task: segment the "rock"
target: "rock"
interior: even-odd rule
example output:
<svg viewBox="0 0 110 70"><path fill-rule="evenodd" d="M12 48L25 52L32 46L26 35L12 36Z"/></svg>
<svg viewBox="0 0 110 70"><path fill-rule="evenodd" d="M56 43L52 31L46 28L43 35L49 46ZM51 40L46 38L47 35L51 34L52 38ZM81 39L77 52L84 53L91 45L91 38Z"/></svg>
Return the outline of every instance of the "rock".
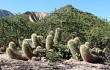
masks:
<svg viewBox="0 0 110 70"><path fill-rule="evenodd" d="M41 61L44 62L48 61L49 60L45 58L47 57L41 57Z"/></svg>
<svg viewBox="0 0 110 70"><path fill-rule="evenodd" d="M71 59L66 62L65 61L64 59L61 63L61 61L52 62L47 61L49 60L45 61L46 60L45 57L41 57L41 60L37 61L31 61L33 60L28 61L18 60L12 59L8 59L6 56L6 54L2 54L2 56L0 53L0 57L3 57L1 58L0 59L0 70L110 70L110 65L104 64L97 64L89 63L82 61L74 61Z"/></svg>
<svg viewBox="0 0 110 70"><path fill-rule="evenodd" d="M47 13L41 12L32 12L26 11L28 12L23 13L29 16L28 17L31 22L35 22L39 20L40 20L48 15Z"/></svg>

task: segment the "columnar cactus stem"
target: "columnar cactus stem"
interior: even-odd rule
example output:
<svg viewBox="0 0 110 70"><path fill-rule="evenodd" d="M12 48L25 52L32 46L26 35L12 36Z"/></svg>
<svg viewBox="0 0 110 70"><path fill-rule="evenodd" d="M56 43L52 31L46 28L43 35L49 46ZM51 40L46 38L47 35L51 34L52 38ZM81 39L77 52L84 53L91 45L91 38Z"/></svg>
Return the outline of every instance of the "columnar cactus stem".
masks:
<svg viewBox="0 0 110 70"><path fill-rule="evenodd" d="M53 42L54 40L54 44L58 44L61 39L61 29L60 28L56 28L54 38Z"/></svg>
<svg viewBox="0 0 110 70"><path fill-rule="evenodd" d="M52 35L48 35L46 39L46 49L49 50L53 48L53 39Z"/></svg>
<svg viewBox="0 0 110 70"><path fill-rule="evenodd" d="M11 49L13 48L8 47L6 50L6 52L11 59L15 59L22 60L27 60L29 59L25 56L21 54L19 54L16 52Z"/></svg>
<svg viewBox="0 0 110 70"><path fill-rule="evenodd" d="M73 58L77 58L76 54L80 54L79 51L78 47L74 41L73 39L72 39L68 41L68 46L72 55Z"/></svg>
<svg viewBox="0 0 110 70"><path fill-rule="evenodd" d="M10 42L8 46L10 48L14 51L17 51L17 48L15 43L14 42Z"/></svg>
<svg viewBox="0 0 110 70"><path fill-rule="evenodd" d="M22 46L22 50L25 55L26 55L28 59L30 59L34 56L32 50L32 49L28 42L23 42Z"/></svg>
<svg viewBox="0 0 110 70"><path fill-rule="evenodd" d="M34 32L31 36L33 46L36 47L40 45L36 34Z"/></svg>
<svg viewBox="0 0 110 70"><path fill-rule="evenodd" d="M49 35L55 36L54 35L54 31L51 30L49 33Z"/></svg>
<svg viewBox="0 0 110 70"><path fill-rule="evenodd" d="M77 46L81 45L81 43L79 37L75 37L73 40L76 45ZM79 47L78 46L78 48L79 48Z"/></svg>

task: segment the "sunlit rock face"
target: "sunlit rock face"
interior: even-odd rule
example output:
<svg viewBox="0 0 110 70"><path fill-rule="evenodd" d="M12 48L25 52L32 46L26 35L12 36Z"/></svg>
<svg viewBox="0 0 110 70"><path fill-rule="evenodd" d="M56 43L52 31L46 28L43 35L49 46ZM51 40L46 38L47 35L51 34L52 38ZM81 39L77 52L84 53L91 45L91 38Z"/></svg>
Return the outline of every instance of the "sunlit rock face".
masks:
<svg viewBox="0 0 110 70"><path fill-rule="evenodd" d="M28 12L30 11L24 13L27 14L29 18L29 19L31 22L35 22L47 16L49 14L42 12Z"/></svg>

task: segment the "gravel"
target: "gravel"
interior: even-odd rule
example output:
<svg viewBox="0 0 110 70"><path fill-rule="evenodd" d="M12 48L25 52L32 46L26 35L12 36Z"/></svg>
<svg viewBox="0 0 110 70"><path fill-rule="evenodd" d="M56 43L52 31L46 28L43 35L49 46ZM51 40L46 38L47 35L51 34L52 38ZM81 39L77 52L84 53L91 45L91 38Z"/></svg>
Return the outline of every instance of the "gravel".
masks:
<svg viewBox="0 0 110 70"><path fill-rule="evenodd" d="M48 60L46 61L34 61L30 60L26 61L20 60L10 59L7 54L0 54L0 70L110 70L110 65L102 64L97 63L97 64L90 63L82 61L78 61L73 59L65 60L53 62L49 62Z"/></svg>

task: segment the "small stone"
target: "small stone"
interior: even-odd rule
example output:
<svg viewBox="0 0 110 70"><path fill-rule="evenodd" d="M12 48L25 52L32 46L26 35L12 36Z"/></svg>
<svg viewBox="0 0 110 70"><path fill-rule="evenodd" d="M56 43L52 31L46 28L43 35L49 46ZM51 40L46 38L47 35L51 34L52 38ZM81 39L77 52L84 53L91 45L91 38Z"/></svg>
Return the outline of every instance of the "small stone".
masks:
<svg viewBox="0 0 110 70"><path fill-rule="evenodd" d="M41 61L44 62L48 61L45 57L41 57Z"/></svg>

